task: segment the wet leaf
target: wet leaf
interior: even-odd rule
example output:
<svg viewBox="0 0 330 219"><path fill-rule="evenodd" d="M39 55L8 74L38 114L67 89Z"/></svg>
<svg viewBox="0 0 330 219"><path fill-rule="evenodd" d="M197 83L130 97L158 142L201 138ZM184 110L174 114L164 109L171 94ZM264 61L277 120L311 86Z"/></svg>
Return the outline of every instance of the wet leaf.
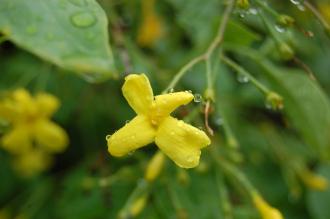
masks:
<svg viewBox="0 0 330 219"><path fill-rule="evenodd" d="M45 1L39 0L35 1L31 0L2 0L0 7L0 31L4 34L8 36L8 39L20 47L29 51L43 59L63 68L82 74L90 81L97 81L114 75L115 69L113 58L108 41L107 22L106 16L101 7L93 0L53 0Z"/></svg>

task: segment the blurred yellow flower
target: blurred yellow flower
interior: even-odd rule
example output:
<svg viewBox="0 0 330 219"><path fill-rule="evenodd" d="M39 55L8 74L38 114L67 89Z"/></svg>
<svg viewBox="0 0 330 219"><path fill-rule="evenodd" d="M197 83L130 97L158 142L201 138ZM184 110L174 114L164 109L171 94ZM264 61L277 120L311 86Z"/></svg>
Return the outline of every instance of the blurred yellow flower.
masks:
<svg viewBox="0 0 330 219"><path fill-rule="evenodd" d="M143 0L142 3L142 22L139 28L138 32L138 36L137 40L140 45L145 47L152 46L157 40L161 38L164 32L162 22L160 18L157 14L155 10L155 0Z"/></svg>
<svg viewBox="0 0 330 219"><path fill-rule="evenodd" d="M307 169L300 174L300 176L304 184L308 187L315 190L323 191L327 189L328 187L328 182L326 178L322 176L314 174L314 173Z"/></svg>
<svg viewBox="0 0 330 219"><path fill-rule="evenodd" d="M182 121L172 117L169 115L178 107L187 104L193 99L193 95L189 91L182 92L178 92L154 96L149 80L144 74L139 75L135 74L131 74L125 78L125 82L122 88L123 95L137 114L135 118L113 134L112 136L107 137L108 147L109 152L114 156L122 156L128 153L155 141L156 145L179 166L183 168L192 168L197 166L199 162L201 151L200 149L210 144L210 140L204 132Z"/></svg>
<svg viewBox="0 0 330 219"><path fill-rule="evenodd" d="M43 148L43 150L50 152L60 152L64 150L68 143L68 138L66 132L59 126L50 120L50 118L59 106L59 101L55 96L44 93L37 94L34 98L24 89L18 89L13 92L11 96L0 103L0 117L10 122L11 126L10 131L1 138L2 147L8 151L15 154L23 153L30 150L34 147L34 143Z"/></svg>
<svg viewBox="0 0 330 219"><path fill-rule="evenodd" d="M31 177L45 170L50 166L51 162L51 156L41 150L38 150L34 149L29 151L22 154L17 155L15 159L14 160L13 165L16 171L22 176L27 177Z"/></svg>
<svg viewBox="0 0 330 219"><path fill-rule="evenodd" d="M53 153L62 152L66 147L68 143L68 137L65 131L55 123L50 120L50 118L59 107L59 101L55 96L44 93L40 93L33 97L25 89L19 89L14 91L0 102L0 118L6 120L10 126L9 131L2 136L1 141L1 147L15 155L14 164L15 169L24 176L32 176L48 168L51 162L49 154Z"/></svg>
<svg viewBox="0 0 330 219"><path fill-rule="evenodd" d="M252 196L252 197L254 204L258 210L263 219L283 219L283 217L280 211L277 209L271 206L259 195L255 193Z"/></svg>

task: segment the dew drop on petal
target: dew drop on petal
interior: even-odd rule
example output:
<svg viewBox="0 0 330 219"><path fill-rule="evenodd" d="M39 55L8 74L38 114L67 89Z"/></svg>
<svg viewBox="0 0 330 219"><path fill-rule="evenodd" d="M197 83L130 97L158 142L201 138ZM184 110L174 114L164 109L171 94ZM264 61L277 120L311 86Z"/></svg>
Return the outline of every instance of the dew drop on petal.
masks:
<svg viewBox="0 0 330 219"><path fill-rule="evenodd" d="M111 135L106 135L106 140L108 141L111 137Z"/></svg>

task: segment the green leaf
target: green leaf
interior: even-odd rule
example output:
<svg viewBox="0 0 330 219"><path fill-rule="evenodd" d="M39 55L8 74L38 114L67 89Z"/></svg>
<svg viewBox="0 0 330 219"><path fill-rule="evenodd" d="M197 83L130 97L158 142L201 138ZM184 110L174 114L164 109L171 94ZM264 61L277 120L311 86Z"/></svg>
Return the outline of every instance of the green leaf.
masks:
<svg viewBox="0 0 330 219"><path fill-rule="evenodd" d="M330 211L329 207L330 199L330 190L329 188L325 191L309 191L307 195L307 205L310 213L314 219L329 219L330 217ZM321 175L327 178L328 182L330 182L330 164L321 166L317 172Z"/></svg>
<svg viewBox="0 0 330 219"><path fill-rule="evenodd" d="M63 68L86 75L86 77L92 81L99 80L112 76L116 72L112 53L108 42L107 21L105 13L95 0L49 0L45 1L41 0L2 0L0 7L0 31L4 34L8 36L9 40L13 42L20 47L29 51L42 58Z"/></svg>
<svg viewBox="0 0 330 219"><path fill-rule="evenodd" d="M328 98L317 83L313 81L302 71L285 68L278 68L268 62L263 62L262 64L270 82L274 85L275 90L279 92L284 97L284 106L285 112L294 126L300 133L307 144L315 151L317 151L322 158L326 159L330 159L330 136L328 133L330 129L330 104Z"/></svg>

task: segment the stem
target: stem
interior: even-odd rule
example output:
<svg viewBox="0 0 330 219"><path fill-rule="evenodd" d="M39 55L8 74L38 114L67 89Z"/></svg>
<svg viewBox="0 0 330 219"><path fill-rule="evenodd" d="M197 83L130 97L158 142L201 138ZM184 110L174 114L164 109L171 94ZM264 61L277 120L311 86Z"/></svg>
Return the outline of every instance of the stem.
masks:
<svg viewBox="0 0 330 219"><path fill-rule="evenodd" d="M261 83L253 76L247 71L236 63L230 59L224 56L221 56L222 61L234 69L240 74L244 75L245 77L249 78L249 79L259 90L265 94L267 94L271 91L268 88Z"/></svg>
<svg viewBox="0 0 330 219"><path fill-rule="evenodd" d="M281 44L281 40L278 36L274 31L272 26L268 21L262 11L263 10L259 10L259 13L258 14L265 26L268 31L276 43L276 44L280 45Z"/></svg>
<svg viewBox="0 0 330 219"><path fill-rule="evenodd" d="M265 1L255 0L255 3L268 12L275 17L278 17L279 15L279 13L271 8L269 7L268 6Z"/></svg>
<svg viewBox="0 0 330 219"><path fill-rule="evenodd" d="M319 12L309 1L305 0L303 3L313 14L320 22L324 27L325 29L330 30L330 25Z"/></svg>
<svg viewBox="0 0 330 219"><path fill-rule="evenodd" d="M171 89L175 87L179 80L183 77L185 73L189 70L195 65L201 61L204 60L204 56L202 55L194 58L182 67L179 71L174 77L168 86L164 89L163 94L167 92Z"/></svg>
<svg viewBox="0 0 330 219"><path fill-rule="evenodd" d="M236 167L226 160L219 156L215 157L215 159L218 164L229 176L233 178L246 190L250 197L254 194L258 193L256 189L254 187L242 172Z"/></svg>
<svg viewBox="0 0 330 219"><path fill-rule="evenodd" d="M212 41L206 52L194 58L182 67L179 71L174 77L170 83L167 87L162 93L166 93L167 92L171 89L175 87L178 82L188 71L189 70L198 63L204 60L206 61L207 68L207 73L208 85L206 85L210 88L212 87L211 70L210 63L210 57L216 48L220 45L223 40L225 31L229 20L230 15L234 7L236 0L231 0L226 8L216 36Z"/></svg>
<svg viewBox="0 0 330 219"><path fill-rule="evenodd" d="M224 219L233 219L232 206L229 197L228 189L224 181L224 178L220 172L218 171L215 172L216 178L216 183L217 183L220 195L220 199L222 207Z"/></svg>
<svg viewBox="0 0 330 219"><path fill-rule="evenodd" d="M140 197L145 194L148 194L150 186L148 182L144 180L140 180L137 185L126 202L124 206L120 211L119 214L119 218L130 218L130 210L133 203Z"/></svg>

